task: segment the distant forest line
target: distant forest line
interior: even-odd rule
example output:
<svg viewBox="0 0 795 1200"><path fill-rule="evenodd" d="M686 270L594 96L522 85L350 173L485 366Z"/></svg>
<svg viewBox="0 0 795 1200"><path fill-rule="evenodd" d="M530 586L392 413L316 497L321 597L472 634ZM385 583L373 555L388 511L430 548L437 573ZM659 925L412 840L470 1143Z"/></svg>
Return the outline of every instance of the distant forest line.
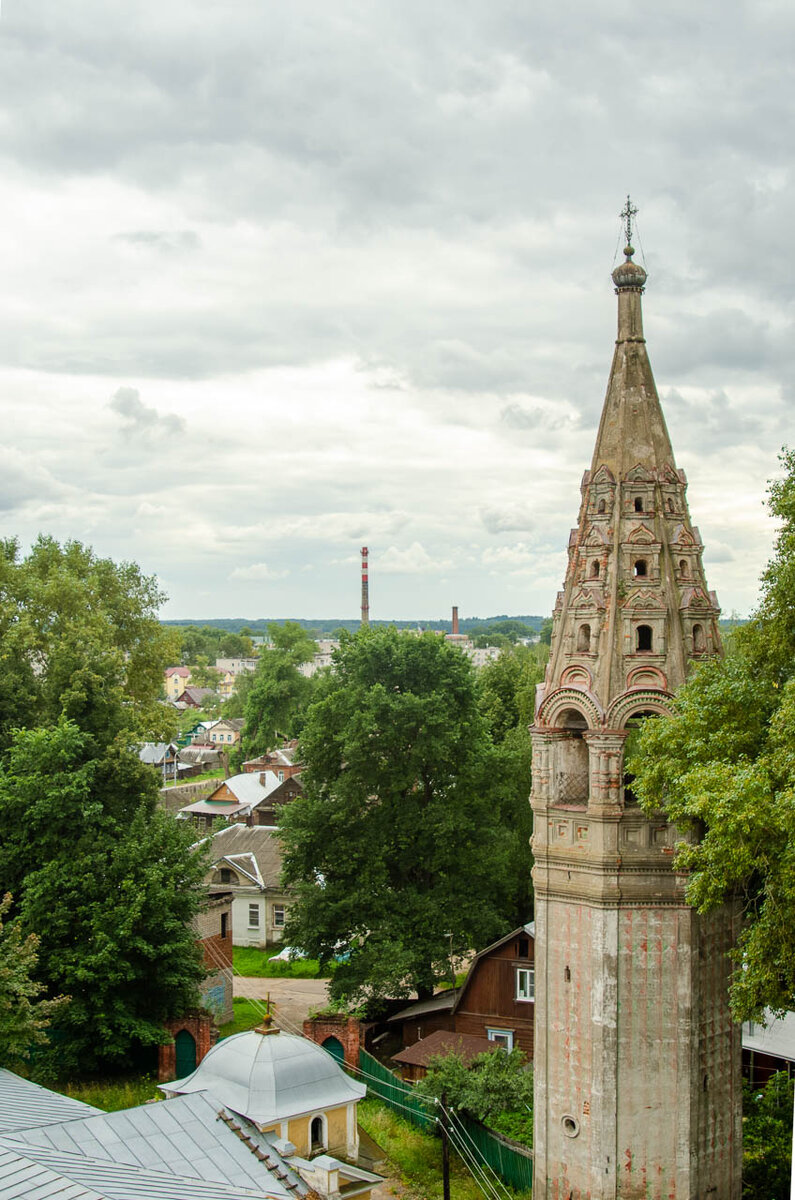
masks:
<svg viewBox="0 0 795 1200"><path fill-rule="evenodd" d="M306 619L287 617L250 619L241 618L173 619L161 620L162 625L178 627L203 627L216 628L224 632L237 633L244 629L256 636L267 636L270 624L282 625L290 620L318 637L328 637L342 629L352 633L360 628L361 620L342 618ZM544 623L549 617L537 615L514 615L501 614L484 618L478 617L459 618L459 632L467 633L498 622L511 621L521 622L540 633ZM418 621L404 620L371 620L369 625L376 627L417 628L450 632L452 627L451 619L430 619ZM747 623L747 618L732 617L719 619L719 629L723 632Z"/></svg>

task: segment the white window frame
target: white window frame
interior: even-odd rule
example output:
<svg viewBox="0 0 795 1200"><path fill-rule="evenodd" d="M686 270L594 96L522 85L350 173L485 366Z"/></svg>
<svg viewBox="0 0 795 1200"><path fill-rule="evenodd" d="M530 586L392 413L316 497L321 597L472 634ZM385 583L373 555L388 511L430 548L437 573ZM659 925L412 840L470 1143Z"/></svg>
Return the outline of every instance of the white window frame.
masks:
<svg viewBox="0 0 795 1200"><path fill-rule="evenodd" d="M248 904L248 928L253 929L260 929L260 924L261 912L259 904Z"/></svg>
<svg viewBox="0 0 795 1200"><path fill-rule="evenodd" d="M498 1028L487 1027L486 1031L488 1040L496 1045L503 1046L509 1053L514 1047L514 1034L513 1030Z"/></svg>
<svg viewBox="0 0 795 1200"><path fill-rule="evenodd" d="M283 904L279 905L274 904L273 909L273 928L283 928L286 920L286 909Z"/></svg>
<svg viewBox="0 0 795 1200"><path fill-rule="evenodd" d="M515 999L519 1002L534 1002L535 996L535 988L534 967L528 967L526 968L517 968L515 982Z"/></svg>

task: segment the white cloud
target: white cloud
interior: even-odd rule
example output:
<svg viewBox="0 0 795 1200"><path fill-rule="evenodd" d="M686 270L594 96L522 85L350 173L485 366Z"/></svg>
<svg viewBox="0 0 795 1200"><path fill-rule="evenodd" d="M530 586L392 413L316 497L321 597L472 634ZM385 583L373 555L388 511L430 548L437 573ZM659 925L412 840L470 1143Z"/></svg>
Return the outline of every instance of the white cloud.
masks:
<svg viewBox="0 0 795 1200"><path fill-rule="evenodd" d="M432 574L448 570L451 564L449 560L432 557L418 541L403 549L391 545L383 554L376 557L373 567L375 574Z"/></svg>
<svg viewBox="0 0 795 1200"><path fill-rule="evenodd" d="M274 569L264 562L260 562L244 567L235 567L229 575L230 580L246 581L247 582L280 579L284 578L289 574L289 570L280 570Z"/></svg>

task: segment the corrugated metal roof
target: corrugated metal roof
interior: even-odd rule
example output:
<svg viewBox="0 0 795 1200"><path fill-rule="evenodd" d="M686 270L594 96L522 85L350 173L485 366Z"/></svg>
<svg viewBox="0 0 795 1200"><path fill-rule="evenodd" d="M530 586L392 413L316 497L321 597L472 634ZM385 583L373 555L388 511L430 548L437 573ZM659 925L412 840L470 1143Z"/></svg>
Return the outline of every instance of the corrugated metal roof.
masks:
<svg viewBox="0 0 795 1200"><path fill-rule="evenodd" d="M449 989L439 993L427 1000L414 1003L399 1011L388 1018L388 1022L397 1022L431 1013L447 1011L451 1011L458 994L458 989Z"/></svg>
<svg viewBox="0 0 795 1200"><path fill-rule="evenodd" d="M49 1090L23 1078L5 1069L0 1068L0 1135L16 1130L70 1121L99 1113L101 1110L82 1102Z"/></svg>
<svg viewBox="0 0 795 1200"><path fill-rule="evenodd" d="M0 1141L0 1195L5 1200L247 1200L266 1200L276 1195L267 1188L252 1189L219 1182L206 1182L133 1166L98 1160L45 1147L29 1145L3 1137Z"/></svg>
<svg viewBox="0 0 795 1200"><path fill-rule="evenodd" d="M222 858L240 855L250 855L254 858L264 887L279 887L282 868L282 854L281 843L277 832L272 827L236 825L219 832L211 837L212 859L216 866Z"/></svg>
<svg viewBox="0 0 795 1200"><path fill-rule="evenodd" d="M14 1133L14 1139L26 1144L100 1160L161 1171L189 1179L221 1182L268 1192L275 1197L287 1198L296 1194L281 1181L253 1153L255 1147L275 1158L271 1145L251 1126L245 1132L255 1146L248 1145L219 1116L223 1104L207 1091L178 1097L163 1103L149 1104L113 1113L101 1113L79 1120Z"/></svg>

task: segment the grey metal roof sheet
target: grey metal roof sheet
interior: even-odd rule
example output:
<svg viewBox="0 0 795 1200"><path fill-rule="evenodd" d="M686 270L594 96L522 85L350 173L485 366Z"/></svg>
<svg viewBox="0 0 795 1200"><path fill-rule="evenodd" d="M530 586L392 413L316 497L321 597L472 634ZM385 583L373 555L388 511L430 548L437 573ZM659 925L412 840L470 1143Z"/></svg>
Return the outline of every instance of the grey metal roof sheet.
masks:
<svg viewBox="0 0 795 1200"><path fill-rule="evenodd" d="M13 1138L21 1144L174 1174L187 1179L224 1182L242 1187L268 1191L271 1196L283 1198L295 1195L258 1160L252 1150L219 1116L222 1106L221 1100L205 1091L181 1096L163 1103L148 1104L114 1113L98 1113L84 1119L14 1133ZM270 1144L253 1128L245 1131L260 1149L274 1156Z"/></svg>
<svg viewBox="0 0 795 1200"><path fill-rule="evenodd" d="M162 1091L179 1094L209 1089L227 1107L259 1124L267 1124L315 1110L338 1106L363 1098L367 1087L351 1079L325 1050L307 1039L289 1034L267 1035L252 1030L221 1039L208 1053L193 1073L184 1079L161 1085Z"/></svg>
<svg viewBox="0 0 795 1200"><path fill-rule="evenodd" d="M268 1186L250 1188L216 1181L208 1182L130 1165L95 1159L50 1148L13 1141L3 1137L0 1141L0 1195L5 1200L51 1200L179 1200L245 1200L249 1197L264 1200L275 1196L276 1192Z"/></svg>
<svg viewBox="0 0 795 1200"><path fill-rule="evenodd" d="M0 1068L0 1134L19 1129L69 1121L99 1113L99 1109L42 1087L7 1070Z"/></svg>

